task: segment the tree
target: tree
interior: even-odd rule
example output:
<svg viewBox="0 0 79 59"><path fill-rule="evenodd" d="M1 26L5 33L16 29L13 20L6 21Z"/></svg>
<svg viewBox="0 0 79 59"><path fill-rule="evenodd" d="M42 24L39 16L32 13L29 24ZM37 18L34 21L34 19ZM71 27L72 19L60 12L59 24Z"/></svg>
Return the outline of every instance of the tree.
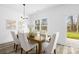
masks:
<svg viewBox="0 0 79 59"><path fill-rule="evenodd" d="M79 32L79 16L78 14L77 23L77 32Z"/></svg>
<svg viewBox="0 0 79 59"><path fill-rule="evenodd" d="M71 31L74 31L74 25L73 20L73 16L70 16L71 26Z"/></svg>

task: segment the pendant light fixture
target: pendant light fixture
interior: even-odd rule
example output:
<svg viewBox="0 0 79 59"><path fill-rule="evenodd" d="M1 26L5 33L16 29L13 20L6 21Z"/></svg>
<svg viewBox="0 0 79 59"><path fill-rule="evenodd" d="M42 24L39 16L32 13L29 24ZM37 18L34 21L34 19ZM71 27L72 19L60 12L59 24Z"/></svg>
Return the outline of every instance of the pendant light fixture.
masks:
<svg viewBox="0 0 79 59"><path fill-rule="evenodd" d="M26 7L25 9L26 5L27 4L22 4L23 6L23 18L22 16L20 17L24 19L22 20L27 19L28 19L25 14L26 12L25 13L26 9L25 11Z"/></svg>

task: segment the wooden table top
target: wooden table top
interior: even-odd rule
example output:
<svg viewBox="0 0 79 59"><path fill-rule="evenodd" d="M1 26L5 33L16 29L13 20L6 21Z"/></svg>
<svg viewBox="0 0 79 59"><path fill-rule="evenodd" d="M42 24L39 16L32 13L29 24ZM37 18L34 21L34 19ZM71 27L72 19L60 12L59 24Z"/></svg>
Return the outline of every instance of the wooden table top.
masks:
<svg viewBox="0 0 79 59"><path fill-rule="evenodd" d="M45 39L41 36L35 36L34 38L32 37L28 37L29 40L33 40L39 42L43 42L44 40Z"/></svg>

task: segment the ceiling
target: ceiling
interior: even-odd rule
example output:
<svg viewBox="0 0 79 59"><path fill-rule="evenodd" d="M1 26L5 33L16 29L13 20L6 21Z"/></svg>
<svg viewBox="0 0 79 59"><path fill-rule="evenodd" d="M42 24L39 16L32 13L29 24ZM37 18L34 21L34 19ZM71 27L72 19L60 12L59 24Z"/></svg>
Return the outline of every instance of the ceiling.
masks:
<svg viewBox="0 0 79 59"><path fill-rule="evenodd" d="M26 10L25 14L27 15L32 14L38 11L40 11L44 9L50 7L54 7L59 5L57 4L26 4L26 5L25 9L26 7L25 11ZM23 13L23 5L21 4L0 4L0 7L9 8L10 10L18 12Z"/></svg>

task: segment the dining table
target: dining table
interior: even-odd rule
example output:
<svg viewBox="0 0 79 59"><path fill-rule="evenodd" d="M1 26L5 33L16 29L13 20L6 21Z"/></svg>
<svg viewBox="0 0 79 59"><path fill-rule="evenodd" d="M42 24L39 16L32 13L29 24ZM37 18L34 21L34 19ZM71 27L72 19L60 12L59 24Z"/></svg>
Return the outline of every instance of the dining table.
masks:
<svg viewBox="0 0 79 59"><path fill-rule="evenodd" d="M38 43L38 54L42 53L42 44L45 40L44 41L44 37L40 36L37 36L33 37L28 37L27 36L28 40L33 41L37 43Z"/></svg>

